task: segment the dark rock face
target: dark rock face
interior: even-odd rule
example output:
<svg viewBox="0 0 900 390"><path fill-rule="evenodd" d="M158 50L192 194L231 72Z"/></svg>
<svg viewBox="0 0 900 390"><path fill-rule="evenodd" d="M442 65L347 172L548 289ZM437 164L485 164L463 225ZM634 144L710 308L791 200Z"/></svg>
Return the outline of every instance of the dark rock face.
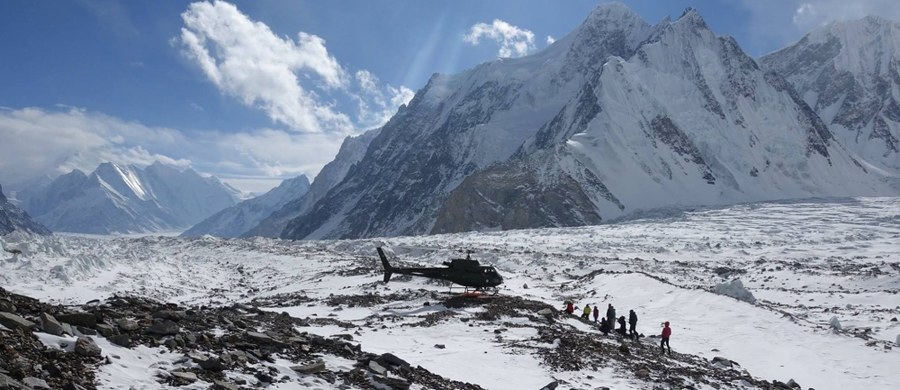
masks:
<svg viewBox="0 0 900 390"><path fill-rule="evenodd" d="M33 220L28 213L12 204L8 200L2 191L2 187L0 187L0 235L4 235L17 230L35 234L46 235L51 234L50 230Z"/></svg>
<svg viewBox="0 0 900 390"><path fill-rule="evenodd" d="M436 234L476 230L501 230L563 226L578 226L601 223L602 218L594 212L581 212L594 209L588 196L584 194L579 185L570 176L559 176L550 181L541 182L527 161L511 161L469 176L452 193L438 214L437 220L431 233Z"/></svg>

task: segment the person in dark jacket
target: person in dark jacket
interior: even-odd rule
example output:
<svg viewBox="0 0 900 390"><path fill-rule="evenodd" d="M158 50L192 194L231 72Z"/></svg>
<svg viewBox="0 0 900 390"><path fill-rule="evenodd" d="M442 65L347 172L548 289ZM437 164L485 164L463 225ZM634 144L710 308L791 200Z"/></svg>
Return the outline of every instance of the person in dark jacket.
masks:
<svg viewBox="0 0 900 390"><path fill-rule="evenodd" d="M614 308L612 304L609 304L608 307L606 314L608 324L612 329L615 325L616 319L616 313Z"/></svg>
<svg viewBox="0 0 900 390"><path fill-rule="evenodd" d="M619 326L620 327L616 330L621 336L626 336L627 332L626 327L626 321L624 316L620 316L618 320Z"/></svg>
<svg viewBox="0 0 900 390"><path fill-rule="evenodd" d="M638 319L636 314L634 310L630 310L629 315L629 335L633 338L631 339L636 339L638 338L638 334L636 331L636 324Z"/></svg>
<svg viewBox="0 0 900 390"><path fill-rule="evenodd" d="M667 352L666 351L666 347L668 347L668 352L671 356L671 348L669 344L669 340L671 335L671 328L669 327L670 323L667 321L665 321L661 336L661 348L663 353Z"/></svg>
<svg viewBox="0 0 900 390"><path fill-rule="evenodd" d="M593 308L593 318L595 323L599 322L598 321L599 315L599 310L597 306L595 305Z"/></svg>
<svg viewBox="0 0 900 390"><path fill-rule="evenodd" d="M605 336L609 334L610 330L607 320L604 316L600 320L600 330Z"/></svg>

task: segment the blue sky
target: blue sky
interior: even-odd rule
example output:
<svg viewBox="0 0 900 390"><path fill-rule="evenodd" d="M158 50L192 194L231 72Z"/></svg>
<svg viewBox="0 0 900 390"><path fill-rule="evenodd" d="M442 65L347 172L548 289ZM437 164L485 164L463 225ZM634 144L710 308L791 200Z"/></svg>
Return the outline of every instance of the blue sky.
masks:
<svg viewBox="0 0 900 390"><path fill-rule="evenodd" d="M59 175L73 169L92 170L100 161L145 164L158 160L215 175L247 191L264 191L282 179L306 173L311 179L335 154L343 138L380 125L435 72L454 73L500 56L521 56L545 48L549 37L560 38L573 29L602 1L498 0L411 1L399 0L189 2L185 1L35 1L0 2L0 147L0 184L14 187L38 177ZM749 54L756 56L784 47L810 29L834 19L858 18L870 13L898 19L900 5L894 0L861 0L853 2L833 0L625 0L626 4L652 24L667 16L676 17L688 6L698 9L715 33L734 36Z"/></svg>

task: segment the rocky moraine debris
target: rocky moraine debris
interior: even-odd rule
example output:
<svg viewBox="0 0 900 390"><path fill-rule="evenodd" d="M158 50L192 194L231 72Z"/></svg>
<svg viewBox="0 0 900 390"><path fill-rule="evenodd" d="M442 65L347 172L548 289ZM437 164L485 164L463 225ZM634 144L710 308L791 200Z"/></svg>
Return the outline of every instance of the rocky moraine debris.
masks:
<svg viewBox="0 0 900 390"><path fill-rule="evenodd" d="M173 366L160 365L155 373L158 383L170 386L199 385L217 389L257 388L280 382L350 389L483 389L477 385L444 378L391 353L377 354L365 352L364 346L354 341L354 334L391 327L440 327L454 321L466 324L475 332L485 332L496 346L514 353L534 355L550 373L571 371L596 372L612 369L616 378L660 388L774 389L787 384L754 378L737 363L720 356L712 360L685 354L660 355L654 336L633 341L601 334L571 325L578 320L545 303L519 297L501 296L478 299L449 296L424 290L404 290L387 294L334 295L318 301L298 293L273 296L258 300L219 307L198 306L186 307L139 297L114 296L102 302L94 301L80 307L53 306L0 289L2 308L0 335L0 389L55 388L96 389L95 373L105 365L117 363L118 355L103 351L95 340L103 337L118 346L133 348L139 345L182 355ZM321 308L329 314L347 307L379 307L389 302L435 307L413 318L400 318L388 313L377 314L360 321L345 322L327 314L302 318L258 307L282 307L297 303ZM73 345L61 350L46 347L34 332L74 337ZM325 337L296 330L315 326L339 326L348 332ZM571 383L548 374L548 382L563 388L580 388L596 382ZM507 336L520 328L532 328L527 338ZM448 338L433 348L452 349L454 341ZM276 368L290 362L291 376ZM333 363L336 359L353 363L342 367Z"/></svg>

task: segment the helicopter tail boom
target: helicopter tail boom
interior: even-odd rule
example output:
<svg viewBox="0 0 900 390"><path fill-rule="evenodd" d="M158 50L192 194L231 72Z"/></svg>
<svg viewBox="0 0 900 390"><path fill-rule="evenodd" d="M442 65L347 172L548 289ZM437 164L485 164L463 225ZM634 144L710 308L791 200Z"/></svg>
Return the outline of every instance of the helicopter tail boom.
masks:
<svg viewBox="0 0 900 390"><path fill-rule="evenodd" d="M388 283L393 273L393 268L388 262L388 260L382 248L377 246L377 250L383 266L384 270L384 283Z"/></svg>

